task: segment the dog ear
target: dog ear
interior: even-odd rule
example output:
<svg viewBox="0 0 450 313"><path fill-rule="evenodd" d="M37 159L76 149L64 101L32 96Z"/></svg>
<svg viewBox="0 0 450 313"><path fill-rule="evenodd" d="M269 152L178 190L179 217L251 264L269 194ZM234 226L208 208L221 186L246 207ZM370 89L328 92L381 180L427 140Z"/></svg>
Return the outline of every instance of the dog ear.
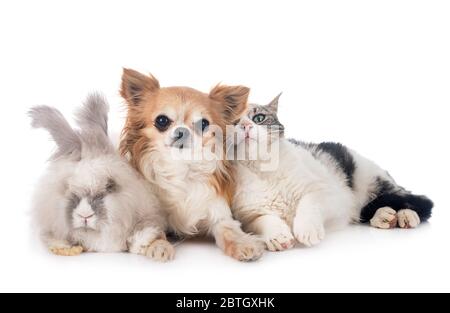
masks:
<svg viewBox="0 0 450 313"><path fill-rule="evenodd" d="M147 76L136 71L129 69L124 69L122 78L121 95L128 103L130 105L139 105L145 93L152 93L160 89L160 85L157 79L152 75Z"/></svg>
<svg viewBox="0 0 450 313"><path fill-rule="evenodd" d="M222 114L225 119L228 123L231 123L238 119L247 109L249 95L250 93L250 89L244 86L233 86L217 85L210 93L210 97L211 99L219 102L223 105L222 110Z"/></svg>

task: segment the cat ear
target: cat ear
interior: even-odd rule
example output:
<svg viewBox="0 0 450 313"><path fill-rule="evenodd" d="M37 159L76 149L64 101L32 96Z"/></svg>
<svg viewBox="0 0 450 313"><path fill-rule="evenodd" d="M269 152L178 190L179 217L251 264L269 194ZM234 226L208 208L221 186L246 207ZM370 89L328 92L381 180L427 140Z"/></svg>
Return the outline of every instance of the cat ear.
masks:
<svg viewBox="0 0 450 313"><path fill-rule="evenodd" d="M122 78L121 95L127 102L130 105L139 105L145 93L153 93L160 89L160 85L158 80L152 75L147 76L136 71L129 69L124 69Z"/></svg>
<svg viewBox="0 0 450 313"><path fill-rule="evenodd" d="M209 97L213 100L220 102L222 105L221 111L222 115L229 124L237 119L247 110L248 100L250 92L249 88L242 86L232 86L218 85L211 91Z"/></svg>
<svg viewBox="0 0 450 313"><path fill-rule="evenodd" d="M278 113L279 101L283 93L280 93L272 102L267 105L267 108L273 112L277 114Z"/></svg>

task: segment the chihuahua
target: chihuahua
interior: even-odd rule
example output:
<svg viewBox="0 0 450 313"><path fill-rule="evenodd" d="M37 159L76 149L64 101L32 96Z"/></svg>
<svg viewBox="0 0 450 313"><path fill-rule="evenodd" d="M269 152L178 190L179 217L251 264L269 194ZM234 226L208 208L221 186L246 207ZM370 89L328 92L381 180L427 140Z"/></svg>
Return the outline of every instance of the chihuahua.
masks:
<svg viewBox="0 0 450 313"><path fill-rule="evenodd" d="M161 201L168 214L170 227L177 234L188 237L203 235L212 235L224 253L240 261L251 261L259 259L263 254L264 246L260 239L243 231L240 223L233 218L230 207L235 190L234 169L231 163L225 159L225 132L228 125L232 125L246 110L250 89L242 86L230 86L218 85L208 94L186 87L175 87L161 88L157 79L153 75L148 76L125 68L122 79L121 95L127 103L128 111L127 120L122 136L120 148L121 152L144 177L156 187Z"/></svg>

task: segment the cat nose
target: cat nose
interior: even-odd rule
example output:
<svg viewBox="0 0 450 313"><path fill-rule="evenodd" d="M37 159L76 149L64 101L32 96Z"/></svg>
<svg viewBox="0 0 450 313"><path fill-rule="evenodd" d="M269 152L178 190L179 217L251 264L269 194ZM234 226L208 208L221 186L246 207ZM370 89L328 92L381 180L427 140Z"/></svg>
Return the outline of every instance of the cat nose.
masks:
<svg viewBox="0 0 450 313"><path fill-rule="evenodd" d="M94 217L95 213L88 216L86 216L78 214L77 213L78 217L79 217L83 219L88 220L93 217Z"/></svg>

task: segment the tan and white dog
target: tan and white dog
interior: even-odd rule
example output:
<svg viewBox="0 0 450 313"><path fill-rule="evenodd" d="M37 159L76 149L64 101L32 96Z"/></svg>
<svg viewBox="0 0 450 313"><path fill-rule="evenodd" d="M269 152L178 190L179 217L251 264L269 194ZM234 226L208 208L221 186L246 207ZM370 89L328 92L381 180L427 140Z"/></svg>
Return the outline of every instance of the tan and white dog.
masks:
<svg viewBox="0 0 450 313"><path fill-rule="evenodd" d="M234 170L230 162L225 159L224 133L227 125L232 125L246 110L250 89L242 86L217 86L208 94L186 87L177 87L161 88L157 79L126 68L123 72L121 94L128 104L128 115L121 142L121 154L127 155L132 165L149 181L157 188L159 196L169 216L169 223L174 232L186 236L211 235L215 238L217 245L228 255L240 261L252 261L260 258L264 250L264 245L258 237L244 233L239 222L233 219L230 206L235 189ZM201 158L192 156L200 150Z"/></svg>

